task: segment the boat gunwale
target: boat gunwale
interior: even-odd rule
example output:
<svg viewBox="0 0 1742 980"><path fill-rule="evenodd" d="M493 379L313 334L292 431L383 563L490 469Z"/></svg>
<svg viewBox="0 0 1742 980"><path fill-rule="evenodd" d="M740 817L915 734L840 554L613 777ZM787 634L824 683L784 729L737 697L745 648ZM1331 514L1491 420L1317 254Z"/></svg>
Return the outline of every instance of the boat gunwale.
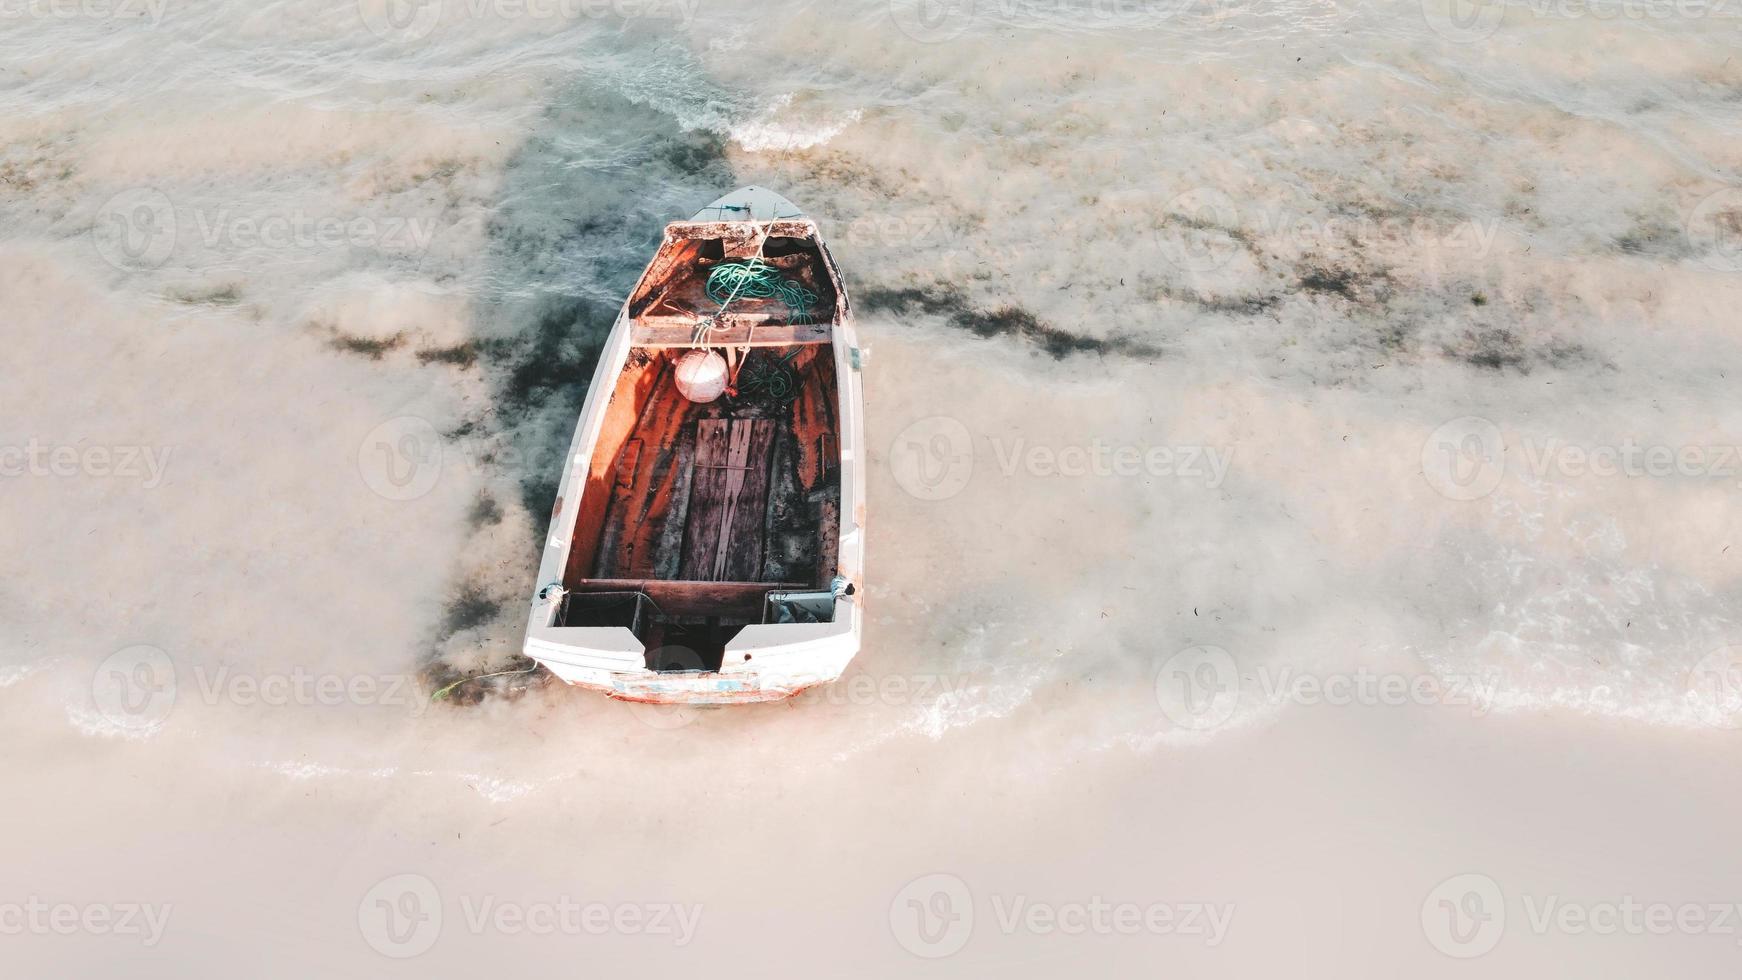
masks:
<svg viewBox="0 0 1742 980"><path fill-rule="evenodd" d="M581 657L622 678L659 674L636 660L605 668L600 661L617 662L624 653L561 640L558 636L583 627L557 627L550 625L551 604L541 597L548 584L566 589L566 569L591 467L613 391L636 345L634 328L641 318L629 316L630 305L658 264L660 253L672 243L706 237L740 242L756 236L798 238L814 244L837 298L833 316L817 327L827 328L837 379L839 462L842 472L842 504L837 528L836 572L862 587L838 600L839 611L828 636L788 642L766 636L744 647L759 657L778 653L777 659L814 656L839 665L813 677L810 683L824 683L838 675L858 649L863 614L862 589L865 474L862 468L863 400L851 303L838 268L816 222L804 216L769 219L688 220L668 222L662 241L628 293L600 352L561 477L539 568L540 595L533 596L524 651L544 664L563 663L570 657ZM749 656L701 677L750 672ZM696 701L698 692L664 691L647 700ZM567 683L622 697L593 683L566 678ZM770 700L790 697L796 690L767 689Z"/></svg>

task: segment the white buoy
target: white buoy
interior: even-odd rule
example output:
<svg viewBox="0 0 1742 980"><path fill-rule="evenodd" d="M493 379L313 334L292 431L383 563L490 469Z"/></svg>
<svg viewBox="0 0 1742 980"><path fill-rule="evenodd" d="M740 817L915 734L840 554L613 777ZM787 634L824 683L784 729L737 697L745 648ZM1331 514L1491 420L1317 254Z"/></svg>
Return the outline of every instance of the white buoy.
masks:
<svg viewBox="0 0 1742 980"><path fill-rule="evenodd" d="M706 403L714 401L722 395L727 387L728 370L725 359L715 351L698 349L689 351L678 362L675 374L676 386L685 398L696 403Z"/></svg>

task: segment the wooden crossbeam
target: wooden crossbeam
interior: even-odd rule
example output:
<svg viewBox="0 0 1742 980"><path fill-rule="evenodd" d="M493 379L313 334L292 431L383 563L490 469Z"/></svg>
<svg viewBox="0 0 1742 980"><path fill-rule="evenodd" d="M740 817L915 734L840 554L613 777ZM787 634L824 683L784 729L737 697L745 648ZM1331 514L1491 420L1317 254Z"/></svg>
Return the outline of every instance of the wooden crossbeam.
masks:
<svg viewBox="0 0 1742 980"><path fill-rule="evenodd" d="M800 345L829 343L832 337L829 324L769 324L750 317L735 317L728 315L719 326L708 334L706 343L710 346L782 347ZM645 317L633 324L631 339L632 346L644 348L673 348L694 346L695 322L693 318L673 318Z"/></svg>
<svg viewBox="0 0 1742 980"><path fill-rule="evenodd" d="M651 598L667 616L719 616L760 619L765 594L776 591L801 591L810 587L801 584L736 581L705 582L634 579L586 579L574 591L580 593L621 592L641 592Z"/></svg>

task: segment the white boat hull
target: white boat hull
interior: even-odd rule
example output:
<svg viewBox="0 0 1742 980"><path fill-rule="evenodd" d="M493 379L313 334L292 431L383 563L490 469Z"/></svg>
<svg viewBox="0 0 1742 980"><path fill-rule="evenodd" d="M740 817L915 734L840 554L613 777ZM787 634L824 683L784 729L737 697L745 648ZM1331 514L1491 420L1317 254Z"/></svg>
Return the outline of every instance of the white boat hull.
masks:
<svg viewBox="0 0 1742 980"><path fill-rule="evenodd" d="M567 456L539 570L540 589L531 604L523 651L563 681L625 700L662 703L723 704L782 699L839 677L860 648L862 630L865 488L861 358L846 294L813 222L779 196L748 187L702 210L697 221L742 220L713 217L738 198L753 221L782 220L782 229L808 228L822 254L839 298L828 328L838 404L839 458L839 539L826 552L835 556L834 581L850 583L850 589L836 589L833 615L828 622L750 623L727 642L717 670L684 671L656 670L649 666L647 645L629 627L556 625L573 547L588 480L616 382L635 346L636 324L626 301L603 350Z"/></svg>

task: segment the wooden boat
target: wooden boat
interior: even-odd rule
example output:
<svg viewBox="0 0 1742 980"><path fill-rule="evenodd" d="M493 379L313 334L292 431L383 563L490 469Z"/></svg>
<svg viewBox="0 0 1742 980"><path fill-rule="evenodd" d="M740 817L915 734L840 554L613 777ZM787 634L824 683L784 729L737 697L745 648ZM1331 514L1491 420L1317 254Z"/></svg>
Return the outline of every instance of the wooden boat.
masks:
<svg viewBox="0 0 1742 980"><path fill-rule="evenodd" d="M814 223L789 201L765 189L748 187L721 198L690 219L668 224L660 247L626 301L602 353L564 466L523 650L564 681L624 699L651 702L726 703L780 699L839 676L860 646L864 507L861 358L841 277ZM716 400L705 401L710 381L730 384Z"/></svg>

